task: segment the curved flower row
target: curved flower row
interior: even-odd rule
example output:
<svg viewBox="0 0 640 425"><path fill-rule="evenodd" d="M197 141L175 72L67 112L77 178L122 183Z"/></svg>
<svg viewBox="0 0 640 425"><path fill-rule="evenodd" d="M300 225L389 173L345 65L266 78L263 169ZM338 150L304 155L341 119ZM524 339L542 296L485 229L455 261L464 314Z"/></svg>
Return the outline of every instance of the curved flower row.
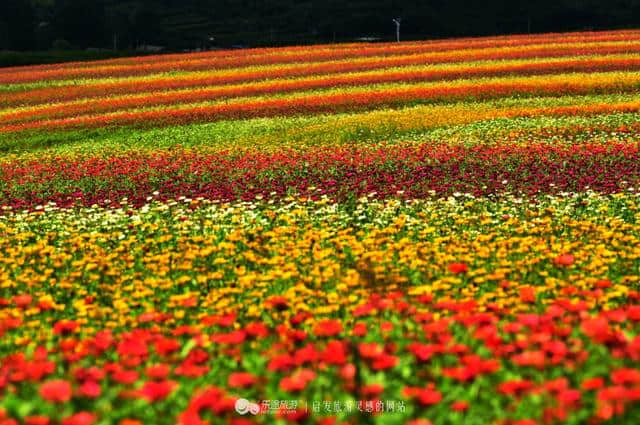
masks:
<svg viewBox="0 0 640 425"><path fill-rule="evenodd" d="M14 90L3 94L0 104L5 106L34 105L84 99L154 91L163 92L182 89L235 84L252 82L256 85L265 80L315 76L317 81L323 76L368 71L386 69L384 73L377 73L379 79L370 79L366 84L377 82L418 81L431 81L506 75L531 75L578 72L629 71L637 68L640 59L636 54L630 55L604 55L577 57L572 55L562 58L527 59L474 62L465 62L457 64L425 65L426 59L423 55L413 55L376 58L352 59L319 63L305 63L289 65L277 65L269 67L254 67L229 70L188 73L170 76L162 75L120 79L88 80L80 84L67 85L63 84L39 88L28 87L23 90ZM345 84L337 77L328 80L334 85ZM400 68L399 67L423 66L421 70ZM357 80L351 83L364 84Z"/></svg>
<svg viewBox="0 0 640 425"><path fill-rule="evenodd" d="M331 49L310 54L306 52L285 52L281 55L259 55L246 57L198 58L187 55L174 62L156 62L127 65L113 65L84 68L33 70L27 69L0 74L0 84L21 84L33 82L65 80L83 78L121 77L143 75L172 71L191 71L215 69L224 69L260 65L321 61L380 56L389 56L397 54L419 54L431 50L430 45L404 44L385 47L357 47L337 50ZM538 43L525 46L479 47L464 45L459 50L445 51L433 51L424 57L427 63L463 62L468 61L509 59L574 55L636 53L640 52L638 37L627 41Z"/></svg>
<svg viewBox="0 0 640 425"><path fill-rule="evenodd" d="M415 42L391 43L378 43L374 46L366 44L353 43L301 46L292 46L284 48L258 48L235 50L211 51L188 54L193 59L213 58L247 57L269 55L285 55L293 53L303 53L312 54L317 51L368 49L380 52L399 51L419 45L428 47L430 51L441 51L463 49L472 46L476 48L487 48L514 45L526 45L546 43L573 42L586 43L590 42L629 41L637 40L640 32L636 30L626 30L622 31L613 31L557 33L484 37L462 38L451 40L432 40ZM162 54L136 57L117 58L87 62L70 62L58 64L48 64L25 67L9 67L0 69L1 74L59 69L100 67L111 65L127 65L179 61L185 58L185 54Z"/></svg>
<svg viewBox="0 0 640 425"><path fill-rule="evenodd" d="M554 73L553 80L566 79L569 87L577 77L572 74L564 75L566 73L578 73L577 78L585 78L584 71L596 74L587 78L591 79L600 77L597 73L608 71L627 71L640 70L640 58L628 59L617 61L608 58L602 61L594 61L592 57L589 61L558 63L543 63L541 68L521 63L516 66L499 65L488 71L480 66L463 71L454 71L448 74L435 72L427 67L394 68L381 71L371 71L305 78L269 80L247 84L205 87L174 91L162 91L131 95L78 100L70 102L37 105L12 109L0 110L0 119L6 124L12 124L50 119L56 119L154 106L192 103L239 97L260 96L345 87L347 94L350 87L395 83L409 84L450 78L465 78L461 85L456 81L439 82L432 85L432 93L425 93L420 99L446 99L448 95L456 99L462 91L471 96L489 91L503 95L519 94L528 90L516 86L512 93L504 93L494 86L496 79L466 80L472 76L515 75L519 77L506 77L503 81L508 84L513 78L517 81L526 81L519 76L528 75L540 75ZM632 74L615 74L604 74L609 76L616 91L628 90L628 85L635 88L638 79ZM545 84L535 83L540 95L547 90ZM597 87L598 91L612 90L605 85ZM484 84L489 84L489 90L482 88ZM444 86L446 94L439 94ZM473 84L473 90L468 89Z"/></svg>
<svg viewBox="0 0 640 425"><path fill-rule="evenodd" d="M280 97L239 98L211 104L189 104L163 109L126 110L99 115L82 115L49 120L0 125L0 134L38 130L53 130L113 126L118 125L159 126L261 117L286 116L331 112L368 110L386 106L400 106L417 102L450 101L468 99L490 99L508 96L542 96L583 95L593 93L637 93L640 74L630 73L594 73L545 76L500 78L483 80L460 80L445 84L431 83L362 87L315 92L302 92ZM599 105L594 109L602 112L629 112L637 110L637 102L615 105ZM552 108L549 114L579 113L583 108L579 106Z"/></svg>

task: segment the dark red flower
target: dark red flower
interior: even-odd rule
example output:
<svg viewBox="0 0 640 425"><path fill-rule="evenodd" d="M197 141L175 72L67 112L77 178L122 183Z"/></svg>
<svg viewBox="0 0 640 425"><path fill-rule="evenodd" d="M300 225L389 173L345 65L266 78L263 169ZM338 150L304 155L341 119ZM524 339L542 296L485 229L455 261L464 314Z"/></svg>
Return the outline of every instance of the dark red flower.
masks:
<svg viewBox="0 0 640 425"><path fill-rule="evenodd" d="M78 327L78 323L74 321L70 320L62 320L55 323L53 327L54 334L67 335L73 333Z"/></svg>

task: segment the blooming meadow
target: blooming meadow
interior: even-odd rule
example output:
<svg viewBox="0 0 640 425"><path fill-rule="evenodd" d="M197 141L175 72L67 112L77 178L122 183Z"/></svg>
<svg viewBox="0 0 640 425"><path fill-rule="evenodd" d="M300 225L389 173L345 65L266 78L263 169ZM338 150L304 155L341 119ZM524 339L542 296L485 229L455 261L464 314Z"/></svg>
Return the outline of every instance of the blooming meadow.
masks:
<svg viewBox="0 0 640 425"><path fill-rule="evenodd" d="M208 52L0 69L0 371L0 425L281 424L472 425L635 424L640 414L640 33L632 30L376 44L351 44Z"/></svg>

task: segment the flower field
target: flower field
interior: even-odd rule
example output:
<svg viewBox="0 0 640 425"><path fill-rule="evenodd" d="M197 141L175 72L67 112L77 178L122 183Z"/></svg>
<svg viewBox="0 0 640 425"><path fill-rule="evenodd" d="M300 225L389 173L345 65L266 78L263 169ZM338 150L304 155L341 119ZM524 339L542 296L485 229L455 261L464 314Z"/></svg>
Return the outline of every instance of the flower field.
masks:
<svg viewBox="0 0 640 425"><path fill-rule="evenodd" d="M203 52L0 69L0 425L282 424L469 425L637 424L640 407L640 31L621 31L509 36L399 43L327 45Z"/></svg>

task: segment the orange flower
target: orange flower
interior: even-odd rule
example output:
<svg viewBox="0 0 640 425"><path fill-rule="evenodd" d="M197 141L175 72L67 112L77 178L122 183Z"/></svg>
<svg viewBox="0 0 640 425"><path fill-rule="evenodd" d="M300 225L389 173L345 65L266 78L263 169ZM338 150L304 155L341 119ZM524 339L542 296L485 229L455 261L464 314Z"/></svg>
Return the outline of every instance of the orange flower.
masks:
<svg viewBox="0 0 640 425"><path fill-rule="evenodd" d="M530 286L525 286L520 289L520 298L522 302L527 303L535 303L536 299L536 294L534 288Z"/></svg>
<svg viewBox="0 0 640 425"><path fill-rule="evenodd" d="M342 325L340 321L336 319L327 319L319 322L317 324L314 328L314 332L316 336L334 336L340 333L343 329Z"/></svg>
<svg viewBox="0 0 640 425"><path fill-rule="evenodd" d="M562 254L564 255L560 255L554 259L554 263L557 265L562 266L570 266L575 263L575 258L573 255L569 254Z"/></svg>

